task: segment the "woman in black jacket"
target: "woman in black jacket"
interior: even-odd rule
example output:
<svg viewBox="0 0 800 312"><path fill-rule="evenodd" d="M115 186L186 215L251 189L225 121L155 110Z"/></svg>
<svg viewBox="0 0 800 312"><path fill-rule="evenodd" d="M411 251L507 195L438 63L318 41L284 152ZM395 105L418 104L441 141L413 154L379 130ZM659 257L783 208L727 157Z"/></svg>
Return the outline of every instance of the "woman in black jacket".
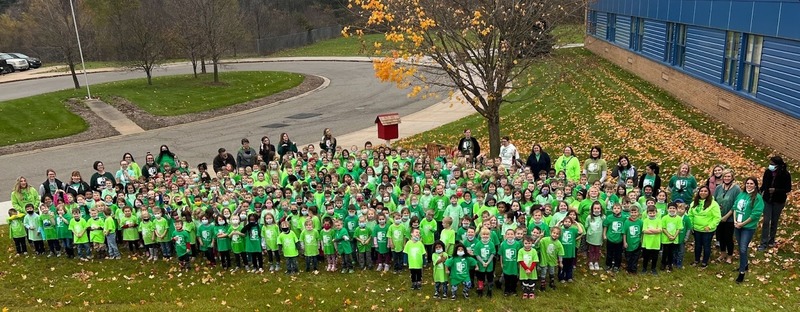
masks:
<svg viewBox="0 0 800 312"><path fill-rule="evenodd" d="M261 140L261 144L259 149L259 153L261 156L263 162L268 163L274 160L276 153L276 149L274 145L270 143L270 140L268 136L263 136Z"/></svg>
<svg viewBox="0 0 800 312"><path fill-rule="evenodd" d="M526 162L526 166L530 168L532 173L537 181L539 178L539 173L543 170L547 172L551 169L551 160L548 154L544 151L539 143L535 143L529 156Z"/></svg>
<svg viewBox="0 0 800 312"><path fill-rule="evenodd" d="M631 164L629 158L625 155L621 155L618 160L617 164L612 170L611 176L617 178L617 186L626 186L627 178L633 178L635 182L634 183L638 183L637 176L637 171L636 167Z"/></svg>
<svg viewBox="0 0 800 312"><path fill-rule="evenodd" d="M320 147L322 151L328 152L335 153L337 144L337 141L335 137L333 137L330 128L325 128L323 132L323 136L319 144Z"/></svg>
<svg viewBox="0 0 800 312"><path fill-rule="evenodd" d="M645 173L642 174L638 182L638 187L642 190L644 190L644 186L649 185L653 186L653 194L657 194L658 190L660 190L661 184L661 179L659 175L659 167L655 162L651 162L646 165L645 169Z"/></svg>
<svg viewBox="0 0 800 312"><path fill-rule="evenodd" d="M278 155L282 158L280 159L283 160L283 156L287 154L288 152L292 152L297 153L298 151L297 147L295 143L289 139L289 137L287 133L282 133L281 138L278 145L277 150Z"/></svg>
<svg viewBox="0 0 800 312"><path fill-rule="evenodd" d="M757 248L762 251L769 247L774 247L775 241L775 237L780 216L787 200L787 195L791 190L792 185L791 176L786 167L786 164L780 156L775 156L770 159L769 167L764 172L760 189L764 203L761 245Z"/></svg>

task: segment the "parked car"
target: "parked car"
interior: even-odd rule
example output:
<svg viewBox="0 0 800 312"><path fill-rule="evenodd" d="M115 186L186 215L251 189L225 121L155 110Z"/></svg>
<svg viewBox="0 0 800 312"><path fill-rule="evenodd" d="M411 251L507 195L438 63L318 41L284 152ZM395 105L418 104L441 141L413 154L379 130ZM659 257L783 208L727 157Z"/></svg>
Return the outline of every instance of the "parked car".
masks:
<svg viewBox="0 0 800 312"><path fill-rule="evenodd" d="M28 60L29 68L37 68L41 67L42 63L40 59L34 57L30 57L24 54L14 52L16 53L5 53L7 54L17 58Z"/></svg>
<svg viewBox="0 0 800 312"><path fill-rule="evenodd" d="M2 59L0 59L0 75L3 75L9 73L13 71L13 66L7 64L6 60Z"/></svg>
<svg viewBox="0 0 800 312"><path fill-rule="evenodd" d="M7 63L9 65L13 68L12 72L18 70L24 70L29 69L29 65L27 60L15 57L12 56L6 53L0 53L0 59L4 59Z"/></svg>

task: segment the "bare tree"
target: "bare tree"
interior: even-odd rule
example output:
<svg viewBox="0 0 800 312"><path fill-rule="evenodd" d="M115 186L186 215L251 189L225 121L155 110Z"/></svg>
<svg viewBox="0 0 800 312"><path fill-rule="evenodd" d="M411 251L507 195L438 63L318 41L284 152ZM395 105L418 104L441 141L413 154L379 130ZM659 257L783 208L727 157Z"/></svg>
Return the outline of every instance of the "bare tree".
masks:
<svg viewBox="0 0 800 312"><path fill-rule="evenodd" d="M240 39L243 33L240 21L239 6L237 0L185 0L192 5L187 8L193 8L198 19L199 27L203 40L203 46L205 47L206 55L212 61L213 67L213 79L215 83L219 82L218 70L219 61L222 56L233 47L235 41Z"/></svg>
<svg viewBox="0 0 800 312"><path fill-rule="evenodd" d="M363 34L365 29L385 33L387 45L384 49L393 51L392 56L384 58L376 63L376 75L385 81L393 81L404 87L409 85L409 78L421 79L426 85L439 85L456 89L471 106L486 119L489 132L490 156L497 156L500 148L500 106L507 101L505 94L512 89L512 82L523 75L528 75L527 70L543 56L549 54L553 43L551 30L573 11L581 10L584 1L580 0L402 0L367 1L349 0L351 5L367 18L365 25L356 25L358 34ZM436 70L430 70L421 63L436 63ZM431 79L432 75L443 74L447 79ZM420 92L423 87L414 86L412 94ZM354 30L347 27L346 32Z"/></svg>
<svg viewBox="0 0 800 312"><path fill-rule="evenodd" d="M75 63L79 58L79 54L75 31L69 1L30 0L28 12L37 12L34 14L25 14L34 30L33 38L42 46L47 46L56 49L62 60L67 63L72 76L75 88L80 90L80 86L75 69ZM83 1L75 1L75 7L78 30L81 34L85 34L88 22L88 14L84 14Z"/></svg>

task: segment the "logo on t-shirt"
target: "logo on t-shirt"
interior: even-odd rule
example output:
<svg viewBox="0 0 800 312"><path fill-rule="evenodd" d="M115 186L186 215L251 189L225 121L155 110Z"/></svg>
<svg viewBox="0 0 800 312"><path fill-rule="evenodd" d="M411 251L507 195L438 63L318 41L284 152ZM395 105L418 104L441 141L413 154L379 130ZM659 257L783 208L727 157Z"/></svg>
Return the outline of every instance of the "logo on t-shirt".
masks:
<svg viewBox="0 0 800 312"><path fill-rule="evenodd" d="M562 235L562 241L564 244L568 244L571 243L572 237L572 233L569 231L564 231L564 232Z"/></svg>
<svg viewBox="0 0 800 312"><path fill-rule="evenodd" d="M456 271L461 274L465 273L466 264L462 261L457 263L456 264Z"/></svg>
<svg viewBox="0 0 800 312"><path fill-rule="evenodd" d="M594 172L598 171L599 167L596 163L590 163L587 168L589 172Z"/></svg>
<svg viewBox="0 0 800 312"><path fill-rule="evenodd" d="M632 236L637 236L638 234L639 228L636 226L633 226L629 227L629 234Z"/></svg>
<svg viewBox="0 0 800 312"><path fill-rule="evenodd" d="M516 251L513 249L506 249L505 254L505 259L511 261L513 261L514 260Z"/></svg>
<svg viewBox="0 0 800 312"><path fill-rule="evenodd" d="M612 222L612 231L616 233L621 233L622 222L617 221L613 221L615 222Z"/></svg>

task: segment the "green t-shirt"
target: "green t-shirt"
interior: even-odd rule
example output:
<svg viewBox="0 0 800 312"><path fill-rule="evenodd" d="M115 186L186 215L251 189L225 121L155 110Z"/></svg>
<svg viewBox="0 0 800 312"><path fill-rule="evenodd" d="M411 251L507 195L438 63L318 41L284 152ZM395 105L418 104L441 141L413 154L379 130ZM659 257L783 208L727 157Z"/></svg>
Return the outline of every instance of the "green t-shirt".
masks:
<svg viewBox="0 0 800 312"><path fill-rule="evenodd" d="M576 258L576 239L578 236L578 230L577 226L571 226L568 228L562 228L560 239L564 250L564 254L563 258Z"/></svg>
<svg viewBox="0 0 800 312"><path fill-rule="evenodd" d="M644 233L642 240L642 246L644 249L655 250L659 250L661 243L661 220L657 217L653 219L647 218L642 219L643 224L642 229L645 230L658 230L658 233L652 234Z"/></svg>
<svg viewBox="0 0 800 312"><path fill-rule="evenodd" d="M471 257L464 257L456 256L446 260L444 265L450 270L450 282L451 286L456 286L470 279L469 271L477 265L477 261Z"/></svg>
<svg viewBox="0 0 800 312"><path fill-rule="evenodd" d="M558 265L559 261L557 261L565 255L564 248L560 240L554 240L549 236L541 239L539 245L539 252L541 255L540 265L543 266L553 267Z"/></svg>
<svg viewBox="0 0 800 312"><path fill-rule="evenodd" d="M330 229L328 230L323 229L321 232L322 245L323 253L326 255L331 255L335 254L335 245L334 241L335 235L335 231Z"/></svg>
<svg viewBox="0 0 800 312"><path fill-rule="evenodd" d="M426 254L425 245L420 241L416 241L410 240L404 245L403 252L407 254L408 262L408 269L422 269L423 265L423 261Z"/></svg>
<svg viewBox="0 0 800 312"><path fill-rule="evenodd" d="M438 230L437 222L433 219L427 221L427 218L423 218L420 222L420 231L421 229L420 235L422 243L426 245L432 245L435 241L435 234Z"/></svg>
<svg viewBox="0 0 800 312"><path fill-rule="evenodd" d="M262 252L260 229L257 224L253 224L248 227L242 232L245 236L244 238L245 248L244 252L253 253L258 253Z"/></svg>
<svg viewBox="0 0 800 312"><path fill-rule="evenodd" d="M154 223L156 236L155 240L159 243L166 242L170 241L170 236L168 235L168 231L170 227L169 221L166 218L162 217L158 218L150 222ZM163 234L163 238L158 236Z"/></svg>
<svg viewBox="0 0 800 312"><path fill-rule="evenodd" d="M155 234L155 222L151 221L142 221L139 225L139 229L140 229L143 242L146 245L150 245L156 243Z"/></svg>
<svg viewBox="0 0 800 312"><path fill-rule="evenodd" d="M643 222L640 218L634 221L627 219L623 225L625 238L628 246L625 251L633 251L639 248L641 244L642 238L642 234Z"/></svg>
<svg viewBox="0 0 800 312"><path fill-rule="evenodd" d="M293 231L289 231L288 233L282 232L278 235L277 239L284 257L297 257L299 254L297 247L298 238ZM311 245L310 248L316 250L316 245Z"/></svg>
<svg viewBox="0 0 800 312"><path fill-rule="evenodd" d="M504 241L500 244L499 255L501 256L502 268L503 274L510 275L518 275L520 270L518 265L517 254L520 249L522 244L514 240L513 243L509 244L508 241Z"/></svg>
<svg viewBox="0 0 800 312"><path fill-rule="evenodd" d="M11 217L8 219L10 230L10 236L13 238L19 238L27 236L27 231L24 225L23 217Z"/></svg>
<svg viewBox="0 0 800 312"><path fill-rule="evenodd" d="M199 250L204 251L208 250L212 246L215 236L216 230L215 225L211 224L201 225L197 228L197 234L196 234L199 239Z"/></svg>
<svg viewBox="0 0 800 312"><path fill-rule="evenodd" d="M105 236L103 230L105 224L104 220L98 217L99 218L92 218L87 221L87 225L90 230L89 236L90 242L95 243L105 243Z"/></svg>
<svg viewBox="0 0 800 312"><path fill-rule="evenodd" d="M440 236L440 240L445 244L445 252L449 254L453 254L453 251L456 239L456 232L451 229L446 228L441 230Z"/></svg>
<svg viewBox="0 0 800 312"><path fill-rule="evenodd" d="M531 250L527 251L523 248L520 248L517 253L517 261L521 261L527 265L525 266L530 266L532 263L539 262L539 258L537 252L533 247ZM528 274L521 266L518 267L519 273L519 280L537 280L537 269L530 270L532 271Z"/></svg>
<svg viewBox="0 0 800 312"><path fill-rule="evenodd" d="M532 220L528 223L527 232L528 236L532 233L533 229L537 227L541 230L542 236L546 237L550 235L550 228L548 224L546 223L544 219L543 219L537 224L535 220L531 219Z"/></svg>
<svg viewBox="0 0 800 312"><path fill-rule="evenodd" d="M189 233L184 230L177 230L173 232L172 237L175 243L175 250L178 257L188 254L190 250L189 244L191 243Z"/></svg>
<svg viewBox="0 0 800 312"><path fill-rule="evenodd" d="M230 232L230 226L226 224L216 225L214 229L215 229L215 238L217 242L216 247L218 251L223 252L231 250L231 241L227 234Z"/></svg>
<svg viewBox="0 0 800 312"><path fill-rule="evenodd" d="M139 233L137 229L139 221L136 215L131 214L131 217L125 217L124 215L120 217L120 226L122 227L122 231L123 241L138 241L139 237Z"/></svg>
<svg viewBox="0 0 800 312"><path fill-rule="evenodd" d="M366 227L360 227L360 226L355 229L353 236L357 241L357 251L361 253L369 251L372 245L371 241L371 230ZM362 243L363 240L367 243Z"/></svg>
<svg viewBox="0 0 800 312"><path fill-rule="evenodd" d="M274 224L268 225L264 225L261 230L262 232L262 236L264 239L266 247L268 251L278 251L278 237L280 233L278 226Z"/></svg>
<svg viewBox="0 0 800 312"><path fill-rule="evenodd" d="M622 236L625 230L623 228L626 220L622 215L618 216L612 214L607 216L603 222L603 227L606 228L606 234L607 240L611 243L622 243Z"/></svg>
<svg viewBox="0 0 800 312"><path fill-rule="evenodd" d="M239 254L245 251L245 242L244 235L238 234L231 234L235 231L240 233L243 229L243 225L241 223L237 226L231 225L230 230L228 234L231 240L231 249L234 254ZM246 233L241 233L244 234Z"/></svg>
<svg viewBox="0 0 800 312"><path fill-rule="evenodd" d="M72 219L72 215L67 213L62 216L56 216L56 237L59 239L72 239L72 233L69 229L69 224Z"/></svg>
<svg viewBox="0 0 800 312"><path fill-rule="evenodd" d="M39 216L39 223L42 229L43 235L43 240L53 240L57 239L56 222L55 217L51 214L43 214Z"/></svg>
<svg viewBox="0 0 800 312"><path fill-rule="evenodd" d="M478 239L473 248L474 254L478 261L478 272L494 272L493 261L490 260L496 253L496 246L490 238L486 243ZM481 262L488 262L488 266L484 266Z"/></svg>
<svg viewBox="0 0 800 312"><path fill-rule="evenodd" d="M662 225L662 229L665 229L669 234L674 236L676 238L670 241L666 234L662 232L661 237L661 244L675 244L679 243L678 240L680 231L683 229L683 222L682 218L676 215L673 217L668 216L670 215L666 215L661 218Z"/></svg>
<svg viewBox="0 0 800 312"><path fill-rule="evenodd" d="M312 228L312 230L304 230L301 232L300 239L302 241L304 248L304 256L310 257L319 255L319 249L321 237L320 233L315 229Z"/></svg>
<svg viewBox="0 0 800 312"><path fill-rule="evenodd" d="M434 219L440 223L444 217L444 213L447 206L449 202L448 198L443 195L441 196L434 196L431 200L429 206L429 210L434 210ZM458 224L459 220L453 220L454 224Z"/></svg>
<svg viewBox="0 0 800 312"><path fill-rule="evenodd" d="M89 242L89 238L87 228L87 224L86 220L82 219L77 220L77 221L73 218L70 222L69 226L69 230L73 233L74 241L75 244L81 244Z"/></svg>
<svg viewBox="0 0 800 312"><path fill-rule="evenodd" d="M435 283L442 283L447 282L447 276L445 268L445 262L446 260L441 263L438 263L440 258L447 259L448 255L445 251L441 253L434 253L432 256L433 278Z"/></svg>
<svg viewBox="0 0 800 312"><path fill-rule="evenodd" d="M681 217L683 226L682 230L681 230L679 235L678 242L680 244L684 243L685 241L686 236L693 226L692 227L691 219L688 214L685 214L685 215Z"/></svg>
<svg viewBox="0 0 800 312"><path fill-rule="evenodd" d="M409 237L409 232L407 227L401 224L399 225L395 224L389 225L388 232L389 238L392 242L393 246L392 251L397 252L402 252L407 238Z"/></svg>
<svg viewBox="0 0 800 312"><path fill-rule="evenodd" d="M352 254L352 246L350 240L352 239L347 229L343 227L342 229L336 231L335 240L337 242L338 252L340 254Z"/></svg>

